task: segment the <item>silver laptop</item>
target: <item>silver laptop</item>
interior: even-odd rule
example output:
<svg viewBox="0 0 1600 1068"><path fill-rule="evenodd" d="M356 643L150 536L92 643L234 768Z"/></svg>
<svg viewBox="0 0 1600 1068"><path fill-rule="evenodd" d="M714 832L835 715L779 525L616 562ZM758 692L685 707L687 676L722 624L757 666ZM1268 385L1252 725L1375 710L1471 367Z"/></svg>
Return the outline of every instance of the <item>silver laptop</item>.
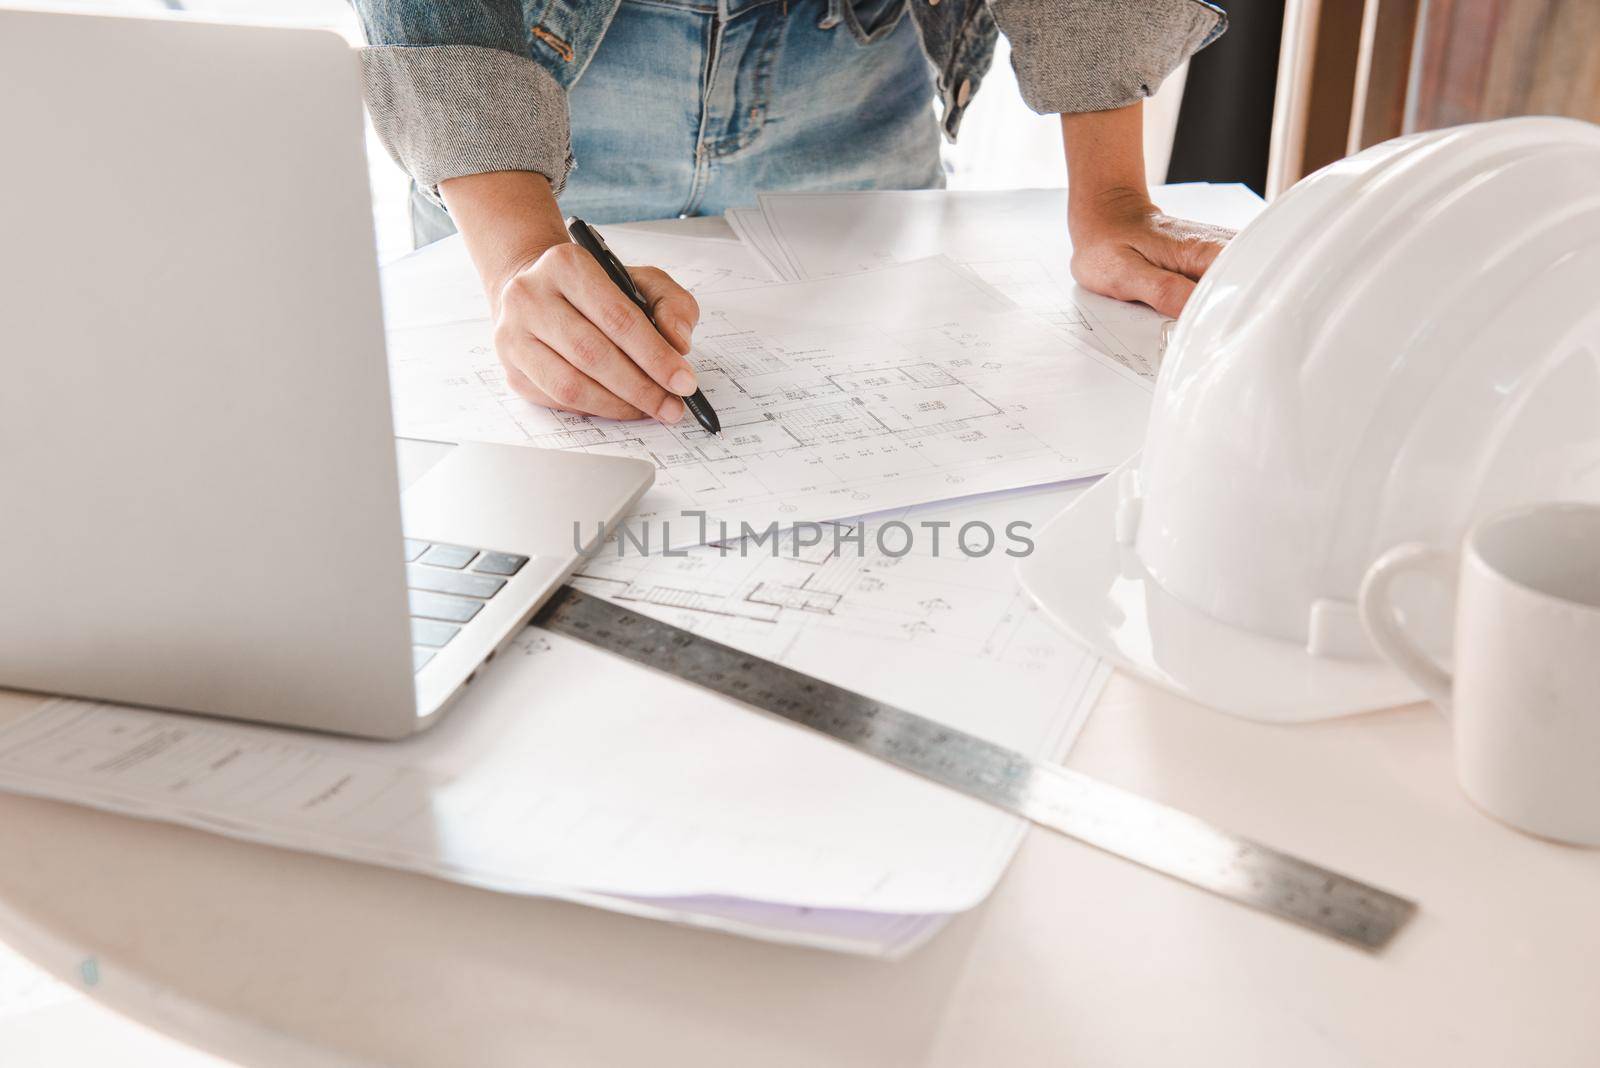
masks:
<svg viewBox="0 0 1600 1068"><path fill-rule="evenodd" d="M645 462L486 444L406 445L396 465L356 57L330 32L0 10L0 501L0 686L61 693L376 737L404 737L431 723L568 575L579 559L574 523L587 541L631 507L654 478Z"/></svg>

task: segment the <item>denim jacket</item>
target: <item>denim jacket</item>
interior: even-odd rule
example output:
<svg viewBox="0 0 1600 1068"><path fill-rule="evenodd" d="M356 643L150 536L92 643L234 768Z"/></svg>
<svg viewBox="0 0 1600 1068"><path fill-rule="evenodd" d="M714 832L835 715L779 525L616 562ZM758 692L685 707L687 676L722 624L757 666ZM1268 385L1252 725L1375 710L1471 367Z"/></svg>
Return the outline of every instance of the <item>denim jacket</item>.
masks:
<svg viewBox="0 0 1600 1068"><path fill-rule="evenodd" d="M618 0L355 0L369 43L362 56L368 106L385 147L426 191L448 178L487 171L528 170L545 174L558 192L572 164L565 92L579 79L619 7ZM1225 15L1208 0L830 0L827 18L867 43L892 30L908 7L936 79L945 135L954 139L964 112L990 64L998 31L1009 36L1017 78L1027 105L1042 114L1119 108L1153 92L1173 69L1224 31Z"/></svg>

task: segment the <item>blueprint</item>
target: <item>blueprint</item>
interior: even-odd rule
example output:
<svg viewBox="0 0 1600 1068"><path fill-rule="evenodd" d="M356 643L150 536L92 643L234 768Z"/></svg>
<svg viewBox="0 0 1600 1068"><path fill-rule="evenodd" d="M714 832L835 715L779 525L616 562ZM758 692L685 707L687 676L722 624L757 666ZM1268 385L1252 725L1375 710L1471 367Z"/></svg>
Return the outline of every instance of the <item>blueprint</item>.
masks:
<svg viewBox="0 0 1600 1068"><path fill-rule="evenodd" d="M927 657L930 670L940 661L963 663L968 671L1047 672L1076 661L1080 651L1054 633L1010 574L1017 555L1031 551L1031 537L1078 489L1072 486L916 507L792 530L768 543L701 547L679 554L642 556L613 540L582 565L573 581L578 587L750 653L814 674L859 659L848 650L862 642L883 647L899 670L910 656Z"/></svg>
<svg viewBox="0 0 1600 1068"><path fill-rule="evenodd" d="M878 956L904 953L989 892L1021 840L1023 821L915 777L897 773L832 741L557 635L529 628L486 668L449 714L425 734L403 742L373 742L85 702L55 701L0 727L0 787L183 824L250 840L411 870L500 891L560 897L603 908ZM1053 629L1021 595L1007 550L1027 552L1029 535L1080 490L1070 485L906 511L868 523L917 531L913 544L866 535L863 550L789 546L743 557L706 546L679 557L593 560L577 583L811 674L1047 760L1071 746L1108 672L1102 663ZM1001 535L991 548L980 527Z"/></svg>
<svg viewBox="0 0 1600 1068"><path fill-rule="evenodd" d="M725 216L730 229L760 263L773 279L784 281L800 281L803 276L796 271L781 248L764 213L758 209L730 209Z"/></svg>
<svg viewBox="0 0 1600 1068"><path fill-rule="evenodd" d="M1152 391L1164 346L1164 330L1169 321L1146 306L1119 301L1086 290L1072 279L1066 262L1042 258L1019 259L973 259L963 265L977 277L1053 326L1118 362Z"/></svg>
<svg viewBox="0 0 1600 1068"><path fill-rule="evenodd" d="M391 329L389 349L397 428L401 434L434 439L477 439L642 458L656 467L656 483L634 514L648 550L740 536L741 531L863 514L923 503L1104 473L1131 455L1142 438L1150 397L1127 369L1024 310L947 259L933 258L853 276L704 294L691 360L724 431L713 437L687 420L670 427L648 420L619 422L553 411L523 400L506 385L486 319ZM712 536L686 516L707 515Z"/></svg>
<svg viewBox="0 0 1600 1068"><path fill-rule="evenodd" d="M957 261L1010 298L1113 359L1152 385L1162 349L1163 317L1146 306L1117 301L1085 290L1072 279L1069 267L1072 249L1066 222L1066 191L1062 188L1003 191L875 191L828 193L761 194L759 213L742 213L740 233L764 260L791 278L821 278L862 271L942 253ZM1168 214L1234 228L1245 226L1265 204L1244 186L1192 184L1162 185L1152 190L1152 198Z"/></svg>
<svg viewBox="0 0 1600 1068"><path fill-rule="evenodd" d="M460 235L453 235L417 251L386 267L382 273L385 321L389 330L467 320L480 320L490 317L489 303ZM650 229L643 224L623 224L599 228L614 252L629 266L653 265L665 268L679 284L699 295L771 283L771 275L736 241L682 236Z"/></svg>
<svg viewBox="0 0 1600 1068"><path fill-rule="evenodd" d="M763 244L772 258L782 257L796 277L813 278L852 273L943 253L960 262L1035 260L1066 266L1072 250L1067 224L1067 196L1065 188L998 191L868 191L825 193L763 193L759 199L766 226L760 229ZM1247 224L1264 206L1264 202L1244 186L1181 184L1155 187L1151 198L1168 214L1234 228Z"/></svg>
<svg viewBox="0 0 1600 1068"><path fill-rule="evenodd" d="M458 705L429 733L401 743L376 743L83 702L54 701L0 726L0 786L281 846L410 870L500 891L558 897L612 910L787 942L893 958L908 952L990 891L1023 837L1023 821L874 762L835 743L558 636L529 628L482 671ZM692 432L555 415L507 396L474 310L483 307L459 242L443 243L387 268L385 292L397 344L395 401L404 428L453 427L460 436L525 441L556 433L566 448L624 449L630 439L647 444L662 482L710 502L702 477L737 486L741 466L774 480L793 454L812 472L794 499L827 484L850 486L851 459L879 473L874 456L927 460L940 479L984 474L965 452L1008 434L1037 442L1063 471L1078 414L1092 421L1095 408L1050 391L1057 378L1139 401L1130 419L1143 421L1142 393L1099 355L1084 355L948 262L894 268L895 287L853 281L774 289L784 300L740 303L751 262L734 242L637 239L643 254L607 231L619 253L696 281L713 322L695 359L733 395L724 418L767 411L715 454ZM910 507L870 481L827 519L875 511L869 518L790 526L788 535L640 555L621 537L602 546L573 580L578 586L706 636L1045 759L1070 748L1109 671L1048 624L1015 582L1013 554L1031 550L1031 533L1072 500L1082 484L1056 485ZM831 418L785 421L819 397L860 398ZM791 435L775 461L737 453L766 432ZM788 296L830 297L831 331L814 328L815 309ZM878 424L865 446L852 407L869 408ZM940 498L967 492L960 481L939 481ZM1052 428L1038 409L1068 421Z"/></svg>

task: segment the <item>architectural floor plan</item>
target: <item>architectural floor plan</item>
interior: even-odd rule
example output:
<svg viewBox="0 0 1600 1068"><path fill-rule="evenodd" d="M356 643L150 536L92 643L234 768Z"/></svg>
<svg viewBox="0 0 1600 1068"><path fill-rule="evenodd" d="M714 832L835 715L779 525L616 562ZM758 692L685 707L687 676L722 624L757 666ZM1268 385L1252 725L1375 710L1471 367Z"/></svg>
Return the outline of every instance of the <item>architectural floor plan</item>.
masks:
<svg viewBox="0 0 1600 1068"><path fill-rule="evenodd" d="M1150 396L1127 369L1028 312L946 259L935 258L855 276L705 294L691 360L725 429L714 437L686 420L671 428L652 421L618 422L552 411L527 402L508 388L484 319L391 329L389 344L398 432L419 437L490 440L640 457L657 467L657 483L638 510L657 546L705 541L686 513L707 513L715 537L805 520L827 520L927 502L1102 473L1127 458L1141 439Z"/></svg>
<svg viewBox="0 0 1600 1068"><path fill-rule="evenodd" d="M258 841L415 870L498 890L565 897L611 908L866 952L893 952L988 893L1021 837L1023 821L912 776L894 775L833 741L758 714L681 680L653 673L563 636L529 627L486 669L453 710L426 733L402 742L376 742L85 702L52 701L0 731L0 782L10 789L169 820ZM1005 548L1026 552L1026 534L1071 499L1077 487L1057 487L912 510L872 522L917 532L883 544L869 531L862 555L825 541L772 557L723 555L708 546L678 557L592 562L577 583L813 675L1044 759L1060 754L1079 730L1107 669L1053 628L1021 598ZM937 552L928 527L946 523ZM979 525L997 532L990 551Z"/></svg>
<svg viewBox="0 0 1600 1068"><path fill-rule="evenodd" d="M1072 254L1064 189L1026 189L1022 190L878 191L761 194L759 211L745 213L743 234L783 278L820 278L852 273L938 254L947 255L1014 300L1142 377L1152 387L1164 341L1161 333L1166 319L1146 306L1117 301L1088 291L1074 281L1069 268ZM1244 186L1175 185L1154 187L1153 200L1168 214L1234 228L1243 227L1265 204Z"/></svg>
<svg viewBox="0 0 1600 1068"><path fill-rule="evenodd" d="M1010 574L1016 558L1031 551L1031 535L1076 495L1076 486L992 495L981 500L933 504L852 520L794 528L767 543L700 547L678 554L641 556L614 541L581 566L573 584L679 626L763 657L810 671L820 665L794 660L854 661L851 644L863 641L892 648L897 662L903 654L960 660L975 671L985 664L1022 672L1046 670L1079 653L1053 631Z"/></svg>

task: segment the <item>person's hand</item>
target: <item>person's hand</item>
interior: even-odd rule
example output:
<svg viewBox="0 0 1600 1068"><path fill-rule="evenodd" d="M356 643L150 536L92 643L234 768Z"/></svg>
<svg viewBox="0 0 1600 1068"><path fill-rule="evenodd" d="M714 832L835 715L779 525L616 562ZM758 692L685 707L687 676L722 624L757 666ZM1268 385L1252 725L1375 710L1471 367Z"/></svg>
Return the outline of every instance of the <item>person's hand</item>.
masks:
<svg viewBox="0 0 1600 1068"><path fill-rule="evenodd" d="M686 414L682 399L699 388L685 357L700 312L695 298L657 267L629 267L630 274L648 303L660 330L614 284L594 257L570 240L548 179L538 173L514 171L470 175L443 181L439 190L465 241L489 298L495 321L494 344L512 389L540 405L609 418L636 419L646 415L673 424Z"/></svg>
<svg viewBox="0 0 1600 1068"><path fill-rule="evenodd" d="M1071 268L1074 278L1085 288L1117 299L1143 302L1164 315L1177 317L1201 275L1233 234L1227 229L1166 216L1149 200L1143 152L1143 100L1115 109L1061 115L1062 138L1068 166L1068 224L1073 243Z"/></svg>
<svg viewBox="0 0 1600 1068"><path fill-rule="evenodd" d="M1167 216L1138 190L1112 190L1098 194L1088 203L1074 203L1068 217L1073 244L1071 271L1078 283L1091 290L1117 299L1143 302L1164 315L1178 317L1196 283L1235 232L1224 228Z"/></svg>
<svg viewBox="0 0 1600 1068"><path fill-rule="evenodd" d="M513 271L499 289L494 337L496 350L513 390L536 404L620 420L651 416L665 423L675 423L686 414L681 398L697 390L696 376L685 358L700 311L695 298L657 267L628 267L631 276L648 302L659 329L614 284L591 254L571 241L550 246L532 262Z"/></svg>

